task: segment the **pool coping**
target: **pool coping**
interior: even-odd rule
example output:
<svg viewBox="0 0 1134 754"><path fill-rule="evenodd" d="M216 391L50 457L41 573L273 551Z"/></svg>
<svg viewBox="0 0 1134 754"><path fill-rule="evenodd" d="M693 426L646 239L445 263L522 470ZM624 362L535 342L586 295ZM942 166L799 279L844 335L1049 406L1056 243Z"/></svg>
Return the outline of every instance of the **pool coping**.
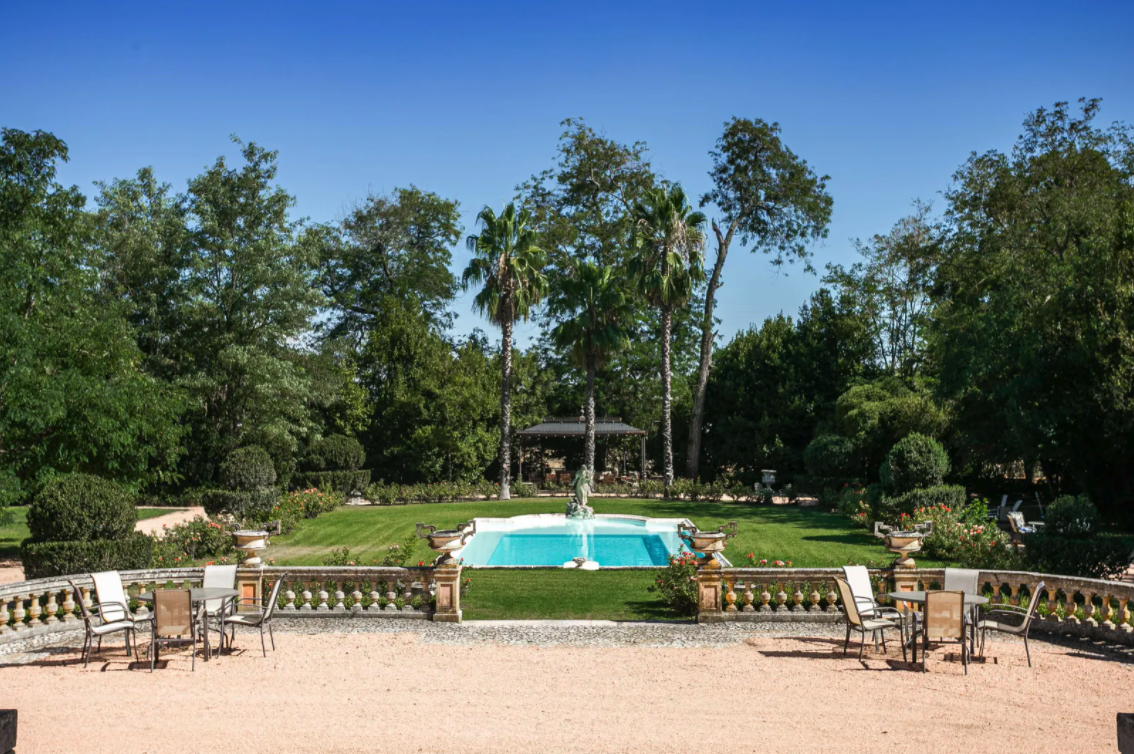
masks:
<svg viewBox="0 0 1134 754"><path fill-rule="evenodd" d="M481 565L463 564L463 567L476 570L551 570L562 571L581 570L566 567L562 565ZM596 514L594 518L617 519L643 521L654 521L666 523L684 524L694 528L694 524L689 518L667 518L651 517L628 514ZM537 513L506 517L476 517L472 521L497 522L512 521L516 519L567 519L564 513ZM598 571L652 571L666 568L668 566L604 566L600 564ZM723 567L732 567L730 562L720 552L713 557ZM460 558L464 548L453 553L453 557Z"/></svg>

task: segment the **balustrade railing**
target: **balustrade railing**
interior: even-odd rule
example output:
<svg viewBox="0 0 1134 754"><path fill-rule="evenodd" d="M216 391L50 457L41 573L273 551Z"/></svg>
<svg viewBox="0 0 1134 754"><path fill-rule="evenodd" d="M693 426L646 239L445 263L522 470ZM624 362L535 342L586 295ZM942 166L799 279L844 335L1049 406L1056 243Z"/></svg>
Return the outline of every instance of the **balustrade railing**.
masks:
<svg viewBox="0 0 1134 754"><path fill-rule="evenodd" d="M435 579L433 568L341 567L264 568L238 570L239 584L260 583L260 594L268 594L276 579L285 577L277 607L280 616L301 618L316 617L434 618L433 596ZM81 598L90 609L98 601L90 575L83 574L0 585L0 643L46 633L79 629L82 625L82 616L69 580L79 587ZM203 568L183 569L157 569L120 572L132 609L143 615L148 607L134 599L138 594L158 588L188 588L202 585ZM459 617L459 603L447 611Z"/></svg>
<svg viewBox="0 0 1134 754"><path fill-rule="evenodd" d="M990 598L990 606L1000 603L1026 606L1041 581L1045 585L1038 608L1033 630L1078 634L1121 643L1134 643L1134 622L1131 615L1131 601L1134 597L1134 584L1120 582L1013 571L980 571L981 593ZM721 587L720 609L699 609L698 619L703 622L758 620L836 620L843 612L834 580L842 575L842 569L723 568L718 571ZM887 603L886 593L894 590L893 571L874 569L870 571L878 602ZM921 588L940 588L944 577L944 569L916 569L913 574Z"/></svg>

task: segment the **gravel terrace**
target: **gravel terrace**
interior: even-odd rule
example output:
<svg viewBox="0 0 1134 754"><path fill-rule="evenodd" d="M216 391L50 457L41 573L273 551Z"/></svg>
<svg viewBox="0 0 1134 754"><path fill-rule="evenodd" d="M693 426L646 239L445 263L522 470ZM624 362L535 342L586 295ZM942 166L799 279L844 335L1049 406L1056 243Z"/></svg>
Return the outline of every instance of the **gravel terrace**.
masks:
<svg viewBox="0 0 1134 754"><path fill-rule="evenodd" d="M933 651L928 674L909 671L893 643L888 654L868 652L864 663L841 654L842 630L836 626L568 623L468 623L458 626L398 620L278 621L277 650L262 658L255 634L239 634L236 652L190 669L186 650L174 654L153 674L130 666L117 639L84 670L78 658L79 633L47 646L32 640L0 657L0 705L20 709L20 752L120 751L124 741L139 752L210 752L234 747L256 752L683 752L696 745L720 752L1001 751L1009 735L1012 749L1036 752L1078 750L1115 751L1114 713L1134 709L1134 662L1128 652L1101 648L1090 642L1032 642L1033 668L1026 667L1022 642L1006 639L990 642L988 662L971 666L966 678L953 647Z"/></svg>

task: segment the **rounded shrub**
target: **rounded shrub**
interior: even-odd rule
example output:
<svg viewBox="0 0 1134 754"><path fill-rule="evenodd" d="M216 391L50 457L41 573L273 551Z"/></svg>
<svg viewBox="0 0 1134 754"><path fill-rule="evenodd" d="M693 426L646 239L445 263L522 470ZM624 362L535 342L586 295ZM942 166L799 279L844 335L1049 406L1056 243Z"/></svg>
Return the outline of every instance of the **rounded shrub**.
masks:
<svg viewBox="0 0 1134 754"><path fill-rule="evenodd" d="M309 450L306 459L306 464L311 471L354 471L362 468L365 462L365 454L361 444L357 439L341 435L331 435L315 442Z"/></svg>
<svg viewBox="0 0 1134 754"><path fill-rule="evenodd" d="M936 439L917 433L912 433L893 445L880 469L880 479L883 485L893 493L898 495L920 488L939 486L950 469L950 463L944 447Z"/></svg>
<svg viewBox="0 0 1134 754"><path fill-rule="evenodd" d="M87 474L75 474L53 479L44 484L35 495L27 513L27 523L33 542L88 542L100 540L120 540L132 535L138 518L131 494L115 482Z"/></svg>
<svg viewBox="0 0 1134 754"><path fill-rule="evenodd" d="M249 446L232 451L219 468L219 482L225 489L240 491L260 491L270 488L275 484L277 477L273 461L267 452L261 446Z"/></svg>
<svg viewBox="0 0 1134 754"><path fill-rule="evenodd" d="M808 444L803 453L803 459L808 475L815 477L837 478L851 475L854 466L855 446L851 440L843 436L831 434L824 434L818 436Z"/></svg>
<svg viewBox="0 0 1134 754"><path fill-rule="evenodd" d="M1058 498L1046 509L1044 518L1047 533L1070 538L1086 538L1099 531L1101 524L1101 517L1097 508L1086 495L1075 496L1066 495Z"/></svg>

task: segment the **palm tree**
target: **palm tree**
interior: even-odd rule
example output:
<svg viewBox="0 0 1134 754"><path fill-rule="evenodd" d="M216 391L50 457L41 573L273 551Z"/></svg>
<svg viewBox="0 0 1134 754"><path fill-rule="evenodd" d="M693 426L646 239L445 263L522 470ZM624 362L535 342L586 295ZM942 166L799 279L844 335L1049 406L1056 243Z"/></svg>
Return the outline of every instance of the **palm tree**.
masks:
<svg viewBox="0 0 1134 754"><path fill-rule="evenodd" d="M630 342L626 324L632 315L626 289L610 267L602 267L590 261L576 261L571 264L567 275L560 277L549 301L549 310L559 322L552 332L552 340L558 348L569 349L572 360L586 371L585 433L585 466L595 473L595 374L609 356L626 348Z"/></svg>
<svg viewBox="0 0 1134 754"><path fill-rule="evenodd" d="M547 292L547 281L542 271L545 264L545 254L538 246L536 233L528 225L530 216L527 210L517 211L514 204L508 204L498 217L490 207L483 208L477 218L482 234L467 237L467 246L473 256L461 277L464 291L473 286L481 286L474 299L474 307L502 329L502 372L500 474L500 499L510 499L511 431L510 421L511 397L510 385L512 366L512 330L514 321L527 319L533 309Z"/></svg>
<svg viewBox="0 0 1134 754"><path fill-rule="evenodd" d="M672 420L671 416L672 382L670 359L672 315L675 309L687 304L692 297L694 284L704 278L702 262L703 256L705 214L693 210L680 186L676 184L672 189L660 188L651 191L634 208L636 252L630 266L640 291L652 307L659 309L661 316L661 348L662 352L664 476L667 488L673 484Z"/></svg>

